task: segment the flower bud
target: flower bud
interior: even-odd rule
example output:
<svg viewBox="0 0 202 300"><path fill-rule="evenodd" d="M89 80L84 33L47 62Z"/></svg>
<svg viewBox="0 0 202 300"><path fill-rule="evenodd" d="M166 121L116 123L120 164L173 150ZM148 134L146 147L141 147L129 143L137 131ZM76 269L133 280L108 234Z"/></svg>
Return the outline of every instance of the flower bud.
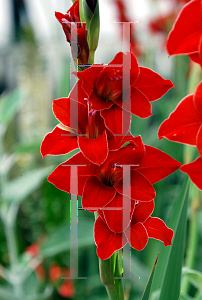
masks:
<svg viewBox="0 0 202 300"><path fill-rule="evenodd" d="M87 36L89 48L90 52L93 52L94 53L97 47L98 43L100 26L99 13L99 1L97 0L82 0L83 6L84 15L84 19L86 23L86 27L88 31Z"/></svg>

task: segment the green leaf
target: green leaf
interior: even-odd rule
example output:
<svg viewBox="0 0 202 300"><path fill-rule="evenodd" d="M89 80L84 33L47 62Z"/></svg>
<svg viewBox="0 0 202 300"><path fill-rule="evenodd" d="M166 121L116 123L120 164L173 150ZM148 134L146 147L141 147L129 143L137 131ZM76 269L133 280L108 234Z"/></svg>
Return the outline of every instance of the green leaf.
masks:
<svg viewBox="0 0 202 300"><path fill-rule="evenodd" d="M38 281L36 273L34 271L30 273L30 274L23 283L22 288L23 289L23 293L27 296L31 296L36 295L39 287L39 281Z"/></svg>
<svg viewBox="0 0 202 300"><path fill-rule="evenodd" d="M171 248L165 275L163 282L162 288L161 289L160 300L178 300L180 295L181 274L182 268L182 264L184 256L185 245L186 231L187 219L187 215L188 199L187 194L188 186L185 190L184 195L183 201L182 201L180 210L178 210L178 220L174 236L173 243Z"/></svg>
<svg viewBox="0 0 202 300"><path fill-rule="evenodd" d="M11 121L18 110L19 108L19 104L21 99L23 98L24 94L23 92L19 90L16 90L11 93L7 95L2 96L3 99L1 99L0 104L0 123L1 123L6 126L8 125L10 121Z"/></svg>
<svg viewBox="0 0 202 300"><path fill-rule="evenodd" d="M142 297L142 300L148 300L150 295L152 283L156 267L159 255L158 253L158 255L155 262L153 267L148 281L146 287L144 291L144 293Z"/></svg>
<svg viewBox="0 0 202 300"><path fill-rule="evenodd" d="M15 300L19 300L19 298L15 296L15 295L12 291L12 290L6 287L0 286L0 299L3 300L12 300L10 299Z"/></svg>
<svg viewBox="0 0 202 300"><path fill-rule="evenodd" d="M181 294L179 300L193 300L196 298L189 297L191 296Z"/></svg>
<svg viewBox="0 0 202 300"><path fill-rule="evenodd" d="M66 223L56 229L54 233L50 235L48 239L45 244L41 247L41 252L44 257L49 257L70 249L70 223ZM94 243L93 232L93 224L94 226L93 220L89 220L86 218L80 218L78 222L78 247L84 247L95 244Z"/></svg>
<svg viewBox="0 0 202 300"><path fill-rule="evenodd" d="M187 277L191 284L195 286L196 288L200 290L200 293L202 293L202 273L198 271L190 269L185 267L184 269L183 267L183 272L182 274Z"/></svg>
<svg viewBox="0 0 202 300"><path fill-rule="evenodd" d="M152 287L152 291L155 291L160 289L162 285L168 263L169 256L171 251L171 247L166 247L165 248L163 244L160 244L158 251L160 253L159 256L158 263L154 277ZM188 182L190 182L186 179L183 184L178 198L174 203L171 212L169 220L168 224L167 222L168 227L172 228L175 233L174 237L176 234L177 224L179 223L180 213L186 197L187 196L188 188Z"/></svg>
<svg viewBox="0 0 202 300"><path fill-rule="evenodd" d="M43 180L48 176L53 168L52 165L51 167L43 168L30 171L17 178L13 180L8 182L4 187L2 195L3 199L13 202L21 202L41 185Z"/></svg>

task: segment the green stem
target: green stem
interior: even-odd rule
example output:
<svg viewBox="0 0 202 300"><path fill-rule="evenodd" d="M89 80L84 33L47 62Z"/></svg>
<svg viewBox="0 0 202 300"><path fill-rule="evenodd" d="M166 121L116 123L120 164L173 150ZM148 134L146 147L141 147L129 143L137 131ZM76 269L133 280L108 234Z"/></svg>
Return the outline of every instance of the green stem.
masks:
<svg viewBox="0 0 202 300"><path fill-rule="evenodd" d="M94 56L95 52L94 51L90 51L89 55L89 59L88 60L90 65L94 64Z"/></svg>
<svg viewBox="0 0 202 300"><path fill-rule="evenodd" d="M124 293L122 281L122 266L121 262L122 258L122 251L119 250L117 254L115 260L116 258L116 263L115 268L114 277L120 277L120 279L116 279L114 280L115 282L115 287L119 298L117 299L124 300Z"/></svg>
<svg viewBox="0 0 202 300"><path fill-rule="evenodd" d="M12 225L13 224L4 223L5 232L6 236L7 242L8 251L10 260L11 267L14 271L15 270L17 259L17 249L15 239L14 229Z"/></svg>
<svg viewBox="0 0 202 300"><path fill-rule="evenodd" d="M106 260L99 260L100 277L103 284L104 284L108 294L110 300L119 300L120 298L118 297L114 282L114 276L113 272L114 264L114 260L113 256Z"/></svg>

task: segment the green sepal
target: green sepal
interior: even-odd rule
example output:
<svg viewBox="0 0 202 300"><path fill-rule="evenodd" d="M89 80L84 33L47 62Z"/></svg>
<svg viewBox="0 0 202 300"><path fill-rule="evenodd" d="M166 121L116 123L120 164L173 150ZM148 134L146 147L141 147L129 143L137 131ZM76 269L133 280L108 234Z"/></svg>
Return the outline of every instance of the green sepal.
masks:
<svg viewBox="0 0 202 300"><path fill-rule="evenodd" d="M86 23L86 28L88 31L87 35L87 39L89 47L90 52L95 52L96 49L98 44L100 27L99 12L99 1L97 0L96 6L94 12L95 13L92 13L85 0L83 0L83 7L84 15L84 19Z"/></svg>
<svg viewBox="0 0 202 300"><path fill-rule="evenodd" d="M79 0L79 14L80 20L81 22L85 22L84 13L83 5L82 0Z"/></svg>

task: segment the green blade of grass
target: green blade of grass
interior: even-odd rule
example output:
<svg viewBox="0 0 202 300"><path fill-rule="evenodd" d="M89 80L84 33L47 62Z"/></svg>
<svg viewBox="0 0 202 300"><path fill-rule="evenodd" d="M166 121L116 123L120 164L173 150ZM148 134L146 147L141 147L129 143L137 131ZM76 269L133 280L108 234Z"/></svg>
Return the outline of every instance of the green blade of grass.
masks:
<svg viewBox="0 0 202 300"><path fill-rule="evenodd" d="M161 244L158 250L159 254L158 265L156 266L156 270L154 276L152 287L152 292L159 290L161 288L165 273L168 263L168 259L171 251L171 247L166 247L165 248L163 244ZM174 203L169 220L169 221L167 225L174 230L174 231L176 235L177 224L179 223L180 213L186 197L187 196L188 188L189 181L186 179L184 183L180 186L182 186L180 194L178 198Z"/></svg>
<svg viewBox="0 0 202 300"><path fill-rule="evenodd" d="M153 267L148 281L146 287L144 291L144 293L141 300L148 300L150 295L152 283L156 267L159 255L158 253L158 255L155 262Z"/></svg>
<svg viewBox="0 0 202 300"><path fill-rule="evenodd" d="M187 193L187 189L186 187L182 203L181 204L181 208L178 212L178 216L177 220L178 220L172 245L166 269L165 275L161 289L160 300L178 300L180 295L181 274L182 270L182 264L184 255L185 245L186 232L187 214L188 200Z"/></svg>

